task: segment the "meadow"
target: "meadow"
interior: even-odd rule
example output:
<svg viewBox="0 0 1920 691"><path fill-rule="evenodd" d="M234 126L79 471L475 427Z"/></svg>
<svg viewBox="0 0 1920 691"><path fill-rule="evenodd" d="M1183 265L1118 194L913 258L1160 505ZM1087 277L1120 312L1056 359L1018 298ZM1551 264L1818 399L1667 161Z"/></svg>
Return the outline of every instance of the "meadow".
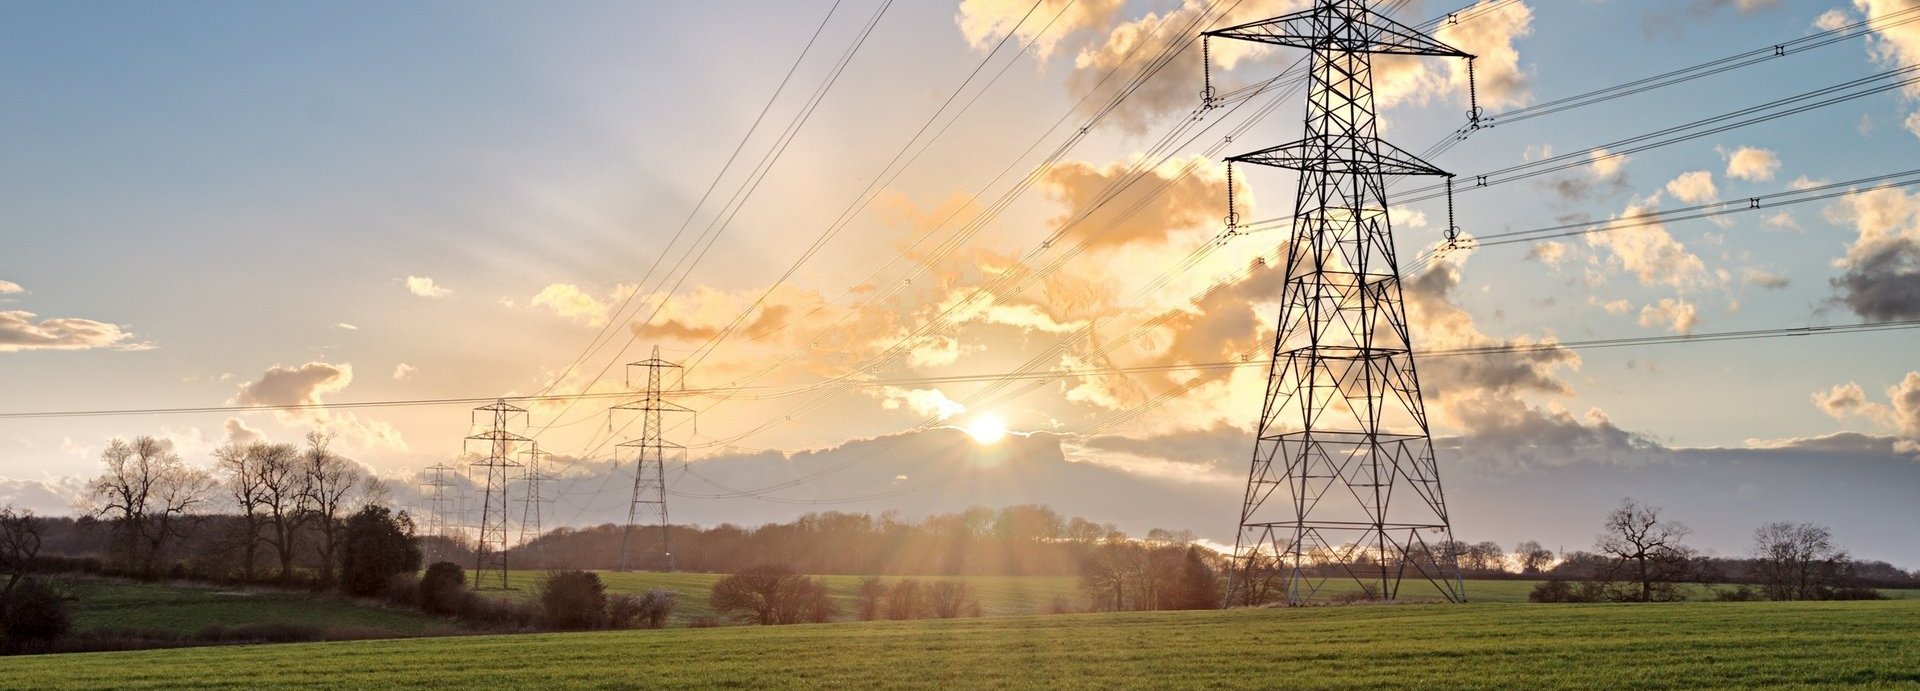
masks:
<svg viewBox="0 0 1920 691"><path fill-rule="evenodd" d="M328 594L317 595L262 588L232 588L183 584L139 583L106 579L85 579L75 581L74 624L76 631L138 630L190 635L214 625L292 624L365 634L414 635L450 632L458 628L444 620L408 610L377 605Z"/></svg>
<svg viewBox="0 0 1920 691"><path fill-rule="evenodd" d="M1366 605L1250 610L1029 616L955 620L408 639L29 657L0 659L0 675L9 687L58 689L445 688L550 688L583 689L734 687L770 688L963 687L1163 688L1176 685L1222 688L1589 688L1685 689L1920 684L1920 599L1872 602L1734 603L1702 602L1642 605Z"/></svg>

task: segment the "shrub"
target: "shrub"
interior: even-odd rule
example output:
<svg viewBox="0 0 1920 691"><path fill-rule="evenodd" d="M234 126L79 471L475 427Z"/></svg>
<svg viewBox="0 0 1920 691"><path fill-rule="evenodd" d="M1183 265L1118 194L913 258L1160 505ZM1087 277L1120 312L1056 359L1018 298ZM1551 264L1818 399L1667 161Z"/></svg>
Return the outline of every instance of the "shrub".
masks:
<svg viewBox="0 0 1920 691"><path fill-rule="evenodd" d="M459 614L465 603L467 593L464 571L459 565L445 561L432 564L420 580L418 586L420 607L426 612L444 615Z"/></svg>
<svg viewBox="0 0 1920 691"><path fill-rule="evenodd" d="M394 574L389 580L382 593L386 601L394 605L405 607L418 606L420 599L420 581L419 577L411 573Z"/></svg>
<svg viewBox="0 0 1920 691"><path fill-rule="evenodd" d="M929 613L938 618L949 619L964 616L980 616L980 608L973 585L965 581L951 580L931 582L926 589L926 600Z"/></svg>
<svg viewBox="0 0 1920 691"><path fill-rule="evenodd" d="M856 601L856 616L862 621L871 621L880 618L882 608L888 589L883 580L876 576L868 576L861 579L857 590Z"/></svg>
<svg viewBox="0 0 1920 691"><path fill-rule="evenodd" d="M1604 583L1589 581L1570 581L1563 579L1554 578L1536 584L1529 594L1529 601L1539 603L1583 603L1600 602L1609 599Z"/></svg>
<svg viewBox="0 0 1920 691"><path fill-rule="evenodd" d="M1766 599L1765 593L1748 585L1743 584L1729 589L1713 589L1713 597L1714 601L1731 602L1752 602L1761 601Z"/></svg>
<svg viewBox="0 0 1920 691"><path fill-rule="evenodd" d="M18 582L0 603L0 629L9 644L20 642L42 643L58 639L72 630L72 619L65 594L40 579L24 578Z"/></svg>
<svg viewBox="0 0 1920 691"><path fill-rule="evenodd" d="M579 570L548 572L543 578L535 591L548 624L554 628L574 630L594 628L602 624L606 618L607 599L604 586L597 574Z"/></svg>
<svg viewBox="0 0 1920 691"><path fill-rule="evenodd" d="M926 610L921 582L909 578L896 581L888 591L883 610L886 618L894 620L903 620L920 618Z"/></svg>
<svg viewBox="0 0 1920 691"><path fill-rule="evenodd" d="M649 628L663 628L670 618L677 602L677 592L661 589L651 589L639 598L639 622Z"/></svg>
<svg viewBox="0 0 1920 691"><path fill-rule="evenodd" d="M1874 588L1862 587L1839 587L1823 593L1823 599L1830 600L1882 600L1889 599L1887 595Z"/></svg>
<svg viewBox="0 0 1920 691"><path fill-rule="evenodd" d="M828 594L826 586L818 580L797 574L787 567L775 565L762 565L722 578L714 584L709 601L717 613L734 618L745 623L772 624L787 624L829 621L838 611L838 606Z"/></svg>
<svg viewBox="0 0 1920 691"><path fill-rule="evenodd" d="M397 574L412 573L419 568L422 557L407 524L384 506L368 505L347 519L341 568L342 572L341 589L349 595L370 596L380 594Z"/></svg>

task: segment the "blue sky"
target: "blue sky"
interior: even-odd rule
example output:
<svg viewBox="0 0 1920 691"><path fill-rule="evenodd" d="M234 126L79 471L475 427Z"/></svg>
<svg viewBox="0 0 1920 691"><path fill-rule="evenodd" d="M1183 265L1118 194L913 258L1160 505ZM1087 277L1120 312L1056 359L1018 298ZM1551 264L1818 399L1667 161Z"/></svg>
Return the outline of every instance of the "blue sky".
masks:
<svg viewBox="0 0 1920 691"><path fill-rule="evenodd" d="M37 346L0 346L0 412L362 400L619 390L618 361L639 359L651 344L684 358L769 286L861 192L1012 25L1018 42L1059 14L1030 52L995 52L984 73L1005 75L770 298L767 308L820 317L763 339L732 338L690 377L690 386L724 386L821 338L831 342L758 383L793 388L841 374L1008 266L1045 267L1056 248L1022 261L1092 190L1186 119L1198 101L1198 54L1187 51L952 254L893 263L870 290L833 303L952 210L971 217L1033 165L1091 114L1049 131L1135 30L1200 11L1207 3L1046 0L1025 24L1026 1L894 5L697 269L671 296L650 282L635 303L666 306L625 352L597 351L584 370L560 377L656 259L707 188L832 3L8 4L0 17L0 297L1 327L59 337ZM1446 468L1460 468L1464 536L1583 544L1611 498L1563 488L1620 467L1618 494L1662 495L1661 462L1717 479L1710 448L1789 468L1762 473L1761 497L1859 465L1876 485L1920 490L1920 402L1897 404L1916 362L1911 331L1577 352L1525 362L1526 386L1491 384L1470 368L1424 368ZM1481 248L1442 265L1414 325L1417 342L1433 347L1853 323L1898 313L1860 314L1833 282L1884 242L1920 235L1905 195L1839 200L1563 241L1556 251L1525 245ZM1094 217L1115 233L1032 289L972 315L880 376L897 378L1007 371L1092 320L1109 339L1170 308L1196 333L1257 342L1274 318L1248 277L1246 301L1201 305L1192 296L1274 249L1275 233L1239 238L1139 302L1127 296L1219 231L1225 184L1214 156L1132 218ZM1918 91L1878 95L1550 176L1457 195L1460 226L1476 236L1688 204L1682 197L1736 199L1912 168L1920 143ZM1914 0L1729 0L1570 2L1517 1L1449 31L1483 55L1483 96L1497 113L1751 50L1918 5ZM194 463L233 434L293 439L314 425L336 430L354 457L405 487L413 470L456 456L469 419L458 406L344 411L0 420L0 500L59 506L109 437L162 433ZM1674 87L1481 131L1433 161L1464 176L1596 146L1920 61L1920 21ZM1262 381L1246 372L1103 434L1137 444L1062 441L1062 459L1116 470L1129 488L1237 489ZM788 414L798 399L689 402L702 410L693 456L752 468L757 450L833 452L850 441L899 432L979 388L976 383L846 392L747 438L732 438ZM951 422L994 414L1021 432L1072 433L1172 385L1158 374L1121 382L1068 379ZM703 229L880 4L846 0L691 228ZM1765 502L1702 508L1691 520L1731 552L1752 524L1777 518L1829 521L1864 554L1920 563L1920 543L1875 527L1836 491L1785 516L1751 515ZM1397 67L1384 136L1417 152L1460 127L1465 99L1441 60ZM604 486L604 402L569 408L541 439L587 487ZM1111 355L1117 366L1214 361L1232 352L1167 329ZM1231 534L1232 510L1197 498L1176 512L1091 517ZM674 514L706 522L781 518L805 506L688 499ZM1254 219L1288 215L1293 177L1263 170L1245 177ZM1395 218L1404 258L1437 240L1445 206L1421 201ZM1273 51L1225 56L1214 75L1230 88L1268 77L1297 56ZM1236 154L1298 137L1297 98L1225 148ZM799 500L851 496L913 473L847 474L780 494ZM1564 516L1495 501L1505 491L1567 499ZM1873 493L1883 520L1912 523L1913 506ZM1412 23L1461 8L1428 0L1397 12ZM1071 508L1073 483L1019 494ZM849 309L909 275L921 276L889 302ZM1244 22L1288 6L1245 2L1231 16ZM985 490L946 498L957 505L1007 501ZM1919 262L1885 279L1909 286ZM842 316L855 327L814 333ZM536 428L561 409L535 408ZM1160 172L1202 153L1196 144ZM878 511L887 501L834 506Z"/></svg>

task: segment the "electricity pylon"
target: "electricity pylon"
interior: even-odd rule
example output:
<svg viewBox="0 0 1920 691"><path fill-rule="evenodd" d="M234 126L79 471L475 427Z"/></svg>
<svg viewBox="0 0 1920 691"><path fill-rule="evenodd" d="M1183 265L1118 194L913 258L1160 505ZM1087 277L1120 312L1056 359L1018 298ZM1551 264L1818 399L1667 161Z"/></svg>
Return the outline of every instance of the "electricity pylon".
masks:
<svg viewBox="0 0 1920 691"><path fill-rule="evenodd" d="M529 449L521 454L525 459L523 474L523 516L519 528L519 538L517 543L523 547L536 542L543 534L542 515L543 504L551 500L544 496L544 482L554 477L546 473L547 460L553 454L541 450L537 441L531 443ZM543 553L539 558L541 568L547 568Z"/></svg>
<svg viewBox="0 0 1920 691"><path fill-rule="evenodd" d="M430 543L436 550L449 536L451 524L448 518L453 509L449 507L458 498L449 494L449 489L455 486L449 475L456 469L444 463L437 463L425 469L430 478L422 484L428 504L428 513L426 517L425 537L435 539ZM429 553L428 557L432 559L435 555Z"/></svg>
<svg viewBox="0 0 1920 691"><path fill-rule="evenodd" d="M473 424L477 426L485 425L484 430L466 438L469 452L475 442L483 442L483 456L470 465L484 471L485 478L476 548L474 583L476 589L485 587L488 579L496 579L499 590L508 588L507 551L508 547L509 483L521 464L513 460L516 447L531 440L508 430L517 417L519 424L525 425L526 410L509 404L502 399L488 405L475 408Z"/></svg>
<svg viewBox="0 0 1920 691"><path fill-rule="evenodd" d="M674 570L669 531L664 470L664 459L667 448L678 449L685 447L663 440L662 413L693 412L688 408L663 400L663 375L665 370L678 369L680 365L662 360L655 345L650 359L628 364L629 372L636 366L646 370L647 384L641 401L616 406L617 409L642 411L643 432L640 439L618 444L616 449L633 449L635 460L635 478L628 520L622 535L619 571L630 570L634 548L633 537L636 526L649 523L657 516L660 532L661 566L668 571Z"/></svg>
<svg viewBox="0 0 1920 691"><path fill-rule="evenodd" d="M1378 599L1399 599L1402 577L1426 580L1448 601L1464 601L1450 525L1413 360L1385 188L1388 176L1450 174L1379 138L1372 83L1373 54L1467 58L1471 56L1369 9L1365 0L1317 0L1310 10L1204 33L1216 37L1305 49L1311 52L1304 139L1229 158L1228 162L1288 168L1299 172L1292 237L1287 248L1281 310L1229 579L1229 604L1257 604L1281 598L1294 606L1309 601L1329 582L1347 582Z"/></svg>

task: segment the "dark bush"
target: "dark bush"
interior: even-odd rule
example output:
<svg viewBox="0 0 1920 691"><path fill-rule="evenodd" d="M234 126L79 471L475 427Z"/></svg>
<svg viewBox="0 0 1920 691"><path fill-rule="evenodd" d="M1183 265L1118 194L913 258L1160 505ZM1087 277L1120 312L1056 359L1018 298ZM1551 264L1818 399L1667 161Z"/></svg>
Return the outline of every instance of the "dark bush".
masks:
<svg viewBox="0 0 1920 691"><path fill-rule="evenodd" d="M537 586L536 594L548 624L554 628L572 630L591 629L599 626L606 620L607 600L604 586L597 574L579 570L548 572Z"/></svg>
<svg viewBox="0 0 1920 691"><path fill-rule="evenodd" d="M607 627L616 629L637 628L663 628L670 618L675 606L677 594L673 591L661 589L652 589L640 595L618 594L607 596Z"/></svg>
<svg viewBox="0 0 1920 691"><path fill-rule="evenodd" d="M1571 581L1555 578L1538 583L1529 594L1529 601L1539 603L1582 603L1601 602L1608 600L1605 584L1591 581Z"/></svg>
<svg viewBox="0 0 1920 691"><path fill-rule="evenodd" d="M407 523L383 506L368 505L346 520L341 568L342 574L341 589L348 594L358 596L377 596L387 587L395 575L418 571L422 557Z"/></svg>
<svg viewBox="0 0 1920 691"><path fill-rule="evenodd" d="M464 571L458 564L443 561L430 565L418 585L420 607L426 612L444 615L459 614L465 604L467 593Z"/></svg>
<svg viewBox="0 0 1920 691"><path fill-rule="evenodd" d="M1748 585L1743 584L1732 588L1724 589L1713 589L1713 600L1723 602L1755 602L1767 599L1765 593Z"/></svg>
<svg viewBox="0 0 1920 691"><path fill-rule="evenodd" d="M0 632L9 644L33 642L40 643L56 640L69 633L73 627L66 594L40 579L24 578L18 582L0 603Z"/></svg>
<svg viewBox="0 0 1920 691"><path fill-rule="evenodd" d="M1824 594L1822 599L1831 600L1882 600L1889 599L1887 595L1874 588L1862 587L1841 587L1834 588Z"/></svg>
<svg viewBox="0 0 1920 691"><path fill-rule="evenodd" d="M413 607L419 605L420 589L420 578L411 572L392 575L381 594L389 604L404 607Z"/></svg>
<svg viewBox="0 0 1920 691"><path fill-rule="evenodd" d="M861 579L857 590L856 601L856 615L860 620L869 621L880 618L884 601L888 592L888 588L882 579L876 576L868 576Z"/></svg>

